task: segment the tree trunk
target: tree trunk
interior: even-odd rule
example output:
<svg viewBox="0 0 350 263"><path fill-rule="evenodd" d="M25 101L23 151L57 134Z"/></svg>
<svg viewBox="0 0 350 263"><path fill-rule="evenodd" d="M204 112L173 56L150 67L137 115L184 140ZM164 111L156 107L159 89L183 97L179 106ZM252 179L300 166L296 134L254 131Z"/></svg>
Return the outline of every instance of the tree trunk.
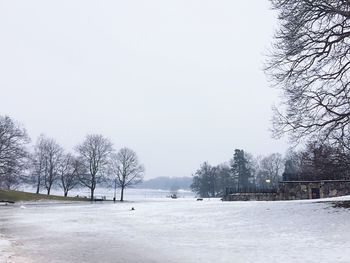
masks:
<svg viewBox="0 0 350 263"><path fill-rule="evenodd" d="M40 177L39 175L38 180L37 187L36 194L39 194L40 190Z"/></svg>
<svg viewBox="0 0 350 263"><path fill-rule="evenodd" d="M95 200L94 199L94 189L95 188L91 187L91 201Z"/></svg>
<svg viewBox="0 0 350 263"><path fill-rule="evenodd" d="M121 187L121 196L120 201L123 201L124 191L124 187Z"/></svg>
<svg viewBox="0 0 350 263"><path fill-rule="evenodd" d="M115 178L114 190L114 194L113 201L116 202L116 193L117 185L117 181Z"/></svg>
<svg viewBox="0 0 350 263"><path fill-rule="evenodd" d="M67 197L68 191L64 191L64 197Z"/></svg>
<svg viewBox="0 0 350 263"><path fill-rule="evenodd" d="M50 195L50 190L51 190L50 186L47 190L47 195Z"/></svg>

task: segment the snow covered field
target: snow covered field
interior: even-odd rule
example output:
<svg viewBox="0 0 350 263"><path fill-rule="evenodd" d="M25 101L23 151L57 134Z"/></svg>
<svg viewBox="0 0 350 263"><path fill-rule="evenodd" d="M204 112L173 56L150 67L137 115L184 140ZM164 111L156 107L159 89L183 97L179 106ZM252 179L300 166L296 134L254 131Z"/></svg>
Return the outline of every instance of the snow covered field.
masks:
<svg viewBox="0 0 350 263"><path fill-rule="evenodd" d="M125 199L134 201L141 200L157 198L165 198L170 195L174 193L174 191L167 190L145 189L132 188L128 188L124 193ZM95 190L95 196L99 197L100 196L106 196L107 199L112 200L114 196L114 188L97 187ZM90 197L90 190L87 188L82 188L80 189L74 189L70 191L68 196L74 197L75 195ZM179 189L181 190L176 191L178 197L185 198L194 198L194 193L189 190L185 190ZM52 189L50 194L61 196L63 196L63 191L60 189ZM25 187L18 190L35 193L36 189L31 187ZM120 190L119 187L116 193L117 201L120 197ZM43 190L41 193L46 194Z"/></svg>
<svg viewBox="0 0 350 263"><path fill-rule="evenodd" d="M341 262L350 263L350 209L333 208L331 203L319 203L311 201L259 202L223 202L214 199L200 202L188 198L175 200L169 199L152 199L134 202L94 204L86 203L51 204L43 203L29 204L19 204L14 206L0 207L0 262L130 262L233 262L237 263L258 262L304 262ZM8 244L3 237L11 241L12 245ZM132 206L135 210L131 211Z"/></svg>

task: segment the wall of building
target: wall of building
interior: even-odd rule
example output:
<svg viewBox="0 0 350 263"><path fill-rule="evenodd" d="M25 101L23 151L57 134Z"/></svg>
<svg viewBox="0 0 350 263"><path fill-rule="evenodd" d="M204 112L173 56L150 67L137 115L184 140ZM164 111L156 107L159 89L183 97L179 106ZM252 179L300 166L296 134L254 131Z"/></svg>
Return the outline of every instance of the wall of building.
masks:
<svg viewBox="0 0 350 263"><path fill-rule="evenodd" d="M237 193L226 195L224 198L225 201L264 201L287 200L298 200L307 199L324 198L341 196L350 195L350 180L325 180L323 181L285 181L279 183L279 188L277 193Z"/></svg>
<svg viewBox="0 0 350 263"><path fill-rule="evenodd" d="M324 181L293 181L281 182L279 186L279 192L281 200L295 200L306 199L323 198L334 197L339 196L350 195L350 181L346 180L336 181L326 180Z"/></svg>
<svg viewBox="0 0 350 263"><path fill-rule="evenodd" d="M234 193L236 194L232 194L225 196L224 200L227 201L274 201L279 200L279 195L276 193Z"/></svg>

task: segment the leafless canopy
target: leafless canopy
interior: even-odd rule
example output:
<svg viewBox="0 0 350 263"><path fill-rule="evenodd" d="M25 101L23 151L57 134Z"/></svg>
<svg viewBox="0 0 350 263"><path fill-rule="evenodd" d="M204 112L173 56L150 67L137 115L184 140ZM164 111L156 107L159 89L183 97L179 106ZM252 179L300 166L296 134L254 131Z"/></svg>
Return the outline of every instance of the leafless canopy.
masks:
<svg viewBox="0 0 350 263"><path fill-rule="evenodd" d="M81 184L89 188L91 193L91 200L95 199L94 198L94 191L97 185L102 179L106 168L109 163L110 155L113 151L113 147L111 142L106 138L101 135L92 134L87 136L81 145L77 146L76 150L79 155L79 159L86 172L79 175L79 179Z"/></svg>
<svg viewBox="0 0 350 263"><path fill-rule="evenodd" d="M34 177L36 180L36 193L39 194L41 186L43 186L43 181L45 170L45 144L43 136L41 134L37 140L36 144L35 144L33 153L31 155L31 172Z"/></svg>
<svg viewBox="0 0 350 263"><path fill-rule="evenodd" d="M349 91L350 45L350 0L271 0L272 6L278 13L278 18L280 22L280 27L275 36L275 41L267 68L268 73L276 86L282 89L284 101L281 106L275 109L273 124L274 135L278 137L288 132L292 140L296 140L313 135L334 139L343 139L349 135L350 111Z"/></svg>
<svg viewBox="0 0 350 263"><path fill-rule="evenodd" d="M138 184L138 183L142 182L144 171L144 167L139 162L138 158L136 154L133 150L124 147L115 155L113 156L112 161L112 172L115 177L116 183L121 189L121 196L120 200L123 201L124 189L132 185Z"/></svg>
<svg viewBox="0 0 350 263"><path fill-rule="evenodd" d="M10 118L6 116L0 116L0 188L3 187L9 188L16 183L18 176L21 176L26 164L26 160L28 156L25 146L29 141L29 137L28 137L24 128L17 124Z"/></svg>
<svg viewBox="0 0 350 263"><path fill-rule="evenodd" d="M72 155L68 153L63 156L58 169L59 173L59 179L60 183L59 184L61 188L62 188L64 192L64 196L67 196L69 191L76 187L79 181L78 180L78 175L84 173L83 168L79 160Z"/></svg>
<svg viewBox="0 0 350 263"><path fill-rule="evenodd" d="M263 179L268 180L270 180L270 182L273 187L277 187L278 186L278 182L282 180L281 179L284 167L282 154L277 153L273 153L268 156L264 157L261 161L260 167L264 175L265 173L267 177Z"/></svg>
<svg viewBox="0 0 350 263"><path fill-rule="evenodd" d="M54 139L45 137L43 134L38 139L38 140L35 146L34 154L32 159L33 161L33 171L37 177L38 180L37 185L37 192L38 194L40 185L43 185L46 189L49 196L53 183L54 184L58 178L59 172L59 167L60 167L63 154L63 149Z"/></svg>

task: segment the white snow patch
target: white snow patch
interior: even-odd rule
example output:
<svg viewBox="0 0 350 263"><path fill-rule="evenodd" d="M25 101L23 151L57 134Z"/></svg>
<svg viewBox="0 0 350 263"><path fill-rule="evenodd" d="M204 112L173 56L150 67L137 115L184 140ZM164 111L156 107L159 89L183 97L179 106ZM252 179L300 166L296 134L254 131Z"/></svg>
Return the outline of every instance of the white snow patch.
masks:
<svg viewBox="0 0 350 263"><path fill-rule="evenodd" d="M0 234L0 262L11 262L9 261L12 255L11 250L11 242L9 240L5 239L5 236Z"/></svg>

